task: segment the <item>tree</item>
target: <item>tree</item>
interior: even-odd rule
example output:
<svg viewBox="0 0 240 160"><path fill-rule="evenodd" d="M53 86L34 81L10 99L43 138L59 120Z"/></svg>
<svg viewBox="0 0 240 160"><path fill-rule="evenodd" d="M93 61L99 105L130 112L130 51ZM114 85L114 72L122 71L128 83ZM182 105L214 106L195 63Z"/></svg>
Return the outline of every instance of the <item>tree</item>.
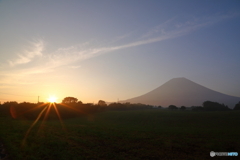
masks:
<svg viewBox="0 0 240 160"><path fill-rule="evenodd" d="M235 106L233 110L240 110L240 100Z"/></svg>
<svg viewBox="0 0 240 160"><path fill-rule="evenodd" d="M98 105L101 106L107 106L106 102L102 100L99 100Z"/></svg>
<svg viewBox="0 0 240 160"><path fill-rule="evenodd" d="M170 109L178 109L175 105L171 105L167 108Z"/></svg>
<svg viewBox="0 0 240 160"><path fill-rule="evenodd" d="M225 111L230 109L226 106L227 105L217 103L217 102L216 102L207 101L203 102L203 109L207 111Z"/></svg>
<svg viewBox="0 0 240 160"><path fill-rule="evenodd" d="M79 102L78 101L78 99L73 97L65 97L62 101L62 103L70 104L75 103Z"/></svg>
<svg viewBox="0 0 240 160"><path fill-rule="evenodd" d="M182 110L186 110L186 107L185 106L181 106L180 109Z"/></svg>
<svg viewBox="0 0 240 160"><path fill-rule="evenodd" d="M12 106L18 105L18 102L14 101L7 101L6 103L5 101L3 105L9 106L7 105Z"/></svg>

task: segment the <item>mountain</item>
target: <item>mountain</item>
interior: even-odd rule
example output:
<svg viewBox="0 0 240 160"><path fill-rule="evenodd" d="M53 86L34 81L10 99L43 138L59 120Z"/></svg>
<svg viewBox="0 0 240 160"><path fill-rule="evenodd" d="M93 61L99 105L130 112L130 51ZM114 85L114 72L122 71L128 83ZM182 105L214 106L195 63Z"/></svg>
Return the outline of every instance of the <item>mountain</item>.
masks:
<svg viewBox="0 0 240 160"><path fill-rule="evenodd" d="M201 106L203 102L208 100L210 101L217 102L222 104L223 103L229 107L230 108L234 108L235 104L236 104L240 101L240 97L236 97L224 94L207 88L196 83L185 78L175 78L170 80L161 86L143 95L130 99L122 101L120 102L140 103L154 105L160 105L164 107L168 107L170 105L182 106L183 105L188 107L193 106Z"/></svg>

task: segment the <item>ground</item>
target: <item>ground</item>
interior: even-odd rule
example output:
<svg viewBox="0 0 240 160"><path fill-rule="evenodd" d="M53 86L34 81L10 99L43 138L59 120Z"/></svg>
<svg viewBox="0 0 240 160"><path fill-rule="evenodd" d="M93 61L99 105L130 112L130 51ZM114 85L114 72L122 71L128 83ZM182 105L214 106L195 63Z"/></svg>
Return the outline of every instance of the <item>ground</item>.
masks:
<svg viewBox="0 0 240 160"><path fill-rule="evenodd" d="M2 115L0 118L0 124L2 128L0 131L0 135L11 159L27 159L31 160L54 159L60 160L71 159L156 159L205 159L210 157L210 151L221 152L236 152L240 153L240 138L239 140L240 129L239 125L240 121L240 111L210 112L178 111L172 111L160 109L149 109L151 110L127 111L108 111L76 118L68 119L63 120L63 124L58 120L52 120L44 122L40 121L34 126L26 137L26 134L33 121L14 119Z"/></svg>

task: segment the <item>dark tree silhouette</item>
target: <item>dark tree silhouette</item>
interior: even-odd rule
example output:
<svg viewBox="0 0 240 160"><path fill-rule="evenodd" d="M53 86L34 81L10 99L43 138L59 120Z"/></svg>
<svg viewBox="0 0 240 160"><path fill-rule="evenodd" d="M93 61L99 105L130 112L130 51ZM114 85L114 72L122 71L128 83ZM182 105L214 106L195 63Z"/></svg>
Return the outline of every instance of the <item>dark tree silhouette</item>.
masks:
<svg viewBox="0 0 240 160"><path fill-rule="evenodd" d="M7 105L5 106L10 105L8 106L14 105L18 105L18 102L14 101L7 101L6 103L5 101L3 105Z"/></svg>
<svg viewBox="0 0 240 160"><path fill-rule="evenodd" d="M65 97L62 101L62 103L69 104L73 103L77 103L78 101L78 99L73 97Z"/></svg>
<svg viewBox="0 0 240 160"><path fill-rule="evenodd" d="M181 106L180 109L182 110L186 110L186 107L185 106Z"/></svg>
<svg viewBox="0 0 240 160"><path fill-rule="evenodd" d="M98 105L101 106L107 106L106 102L102 100L99 100Z"/></svg>
<svg viewBox="0 0 240 160"><path fill-rule="evenodd" d="M170 109L178 109L175 105L171 105L167 108Z"/></svg>
<svg viewBox="0 0 240 160"><path fill-rule="evenodd" d="M154 106L138 103L132 104L128 102L124 103L113 103L109 104L106 108L108 110L122 110L120 111L127 110L131 110L146 109L152 109L153 107Z"/></svg>
<svg viewBox="0 0 240 160"><path fill-rule="evenodd" d="M240 110L240 100L235 106L233 110Z"/></svg>
<svg viewBox="0 0 240 160"><path fill-rule="evenodd" d="M203 103L203 109L207 111L223 111L230 110L226 105L217 103L217 102L206 101L204 102Z"/></svg>

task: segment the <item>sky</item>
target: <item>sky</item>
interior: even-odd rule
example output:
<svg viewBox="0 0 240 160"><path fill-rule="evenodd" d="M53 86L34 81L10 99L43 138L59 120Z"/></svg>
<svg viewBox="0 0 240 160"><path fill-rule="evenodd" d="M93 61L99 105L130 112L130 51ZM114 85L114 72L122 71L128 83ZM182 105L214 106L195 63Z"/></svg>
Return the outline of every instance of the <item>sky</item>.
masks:
<svg viewBox="0 0 240 160"><path fill-rule="evenodd" d="M240 0L234 0L116 0L0 0L0 99L2 103L7 101L28 102L36 103L39 95L40 101L46 102L49 96L57 96L57 102L61 102L64 97L70 96L75 97L84 103L97 103L99 99L109 102L114 102L131 98L144 94L160 86L172 78L183 77L216 91L227 94L240 97L240 69L239 65L240 53Z"/></svg>

